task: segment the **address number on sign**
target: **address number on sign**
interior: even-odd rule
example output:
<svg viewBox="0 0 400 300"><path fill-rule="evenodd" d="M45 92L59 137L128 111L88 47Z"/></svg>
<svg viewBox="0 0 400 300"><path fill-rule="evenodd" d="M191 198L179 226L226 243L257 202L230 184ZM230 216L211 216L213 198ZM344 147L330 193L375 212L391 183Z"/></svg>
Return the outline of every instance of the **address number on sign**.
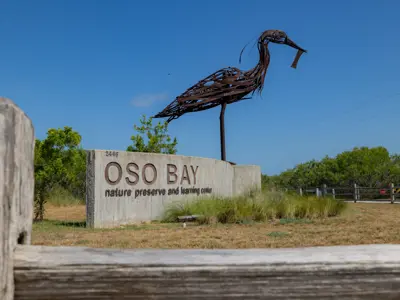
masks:
<svg viewBox="0 0 400 300"><path fill-rule="evenodd" d="M118 157L118 152L116 151L106 151L105 154L106 156L111 157Z"/></svg>

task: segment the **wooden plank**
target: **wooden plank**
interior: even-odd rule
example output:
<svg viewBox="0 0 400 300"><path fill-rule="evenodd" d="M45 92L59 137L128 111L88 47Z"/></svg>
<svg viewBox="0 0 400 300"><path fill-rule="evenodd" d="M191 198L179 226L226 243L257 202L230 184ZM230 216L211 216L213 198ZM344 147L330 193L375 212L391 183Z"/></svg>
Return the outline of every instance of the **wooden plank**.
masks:
<svg viewBox="0 0 400 300"><path fill-rule="evenodd" d="M333 299L400 299L400 245L362 245L354 246L320 247L285 249L209 250L126 250L96 249L81 247L18 246L15 255L15 300L100 299Z"/></svg>
<svg viewBox="0 0 400 300"><path fill-rule="evenodd" d="M0 300L12 300L14 287L13 278L13 253L17 243L26 244L30 244L31 236L34 182L33 166L34 144L34 131L31 121L18 106L8 99L0 97Z"/></svg>

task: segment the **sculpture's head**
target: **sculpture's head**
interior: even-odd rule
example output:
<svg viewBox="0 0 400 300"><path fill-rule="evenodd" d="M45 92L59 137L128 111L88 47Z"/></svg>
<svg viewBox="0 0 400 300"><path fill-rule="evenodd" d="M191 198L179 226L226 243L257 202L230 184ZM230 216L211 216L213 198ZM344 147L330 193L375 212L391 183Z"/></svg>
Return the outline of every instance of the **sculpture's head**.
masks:
<svg viewBox="0 0 400 300"><path fill-rule="evenodd" d="M259 38L258 42L263 45L268 44L268 42L279 44L285 44L289 46L298 50L296 57L292 65L293 68L296 68L297 64L297 62L299 59L302 53L307 53L307 51L299 46L288 37L286 33L280 30L267 30L263 32Z"/></svg>
<svg viewBox="0 0 400 300"><path fill-rule="evenodd" d="M300 50L303 52L307 52L306 50L300 47L289 38L286 33L280 30L268 30L263 32L259 39L259 42L262 43L270 42L280 44L285 44L298 50Z"/></svg>

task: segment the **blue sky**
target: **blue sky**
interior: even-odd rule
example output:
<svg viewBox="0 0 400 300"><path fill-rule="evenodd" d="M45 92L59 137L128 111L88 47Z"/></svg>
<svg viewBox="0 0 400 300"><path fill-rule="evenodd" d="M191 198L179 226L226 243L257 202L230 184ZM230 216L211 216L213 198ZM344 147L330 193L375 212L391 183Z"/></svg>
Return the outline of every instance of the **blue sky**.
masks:
<svg viewBox="0 0 400 300"><path fill-rule="evenodd" d="M289 68L296 53L294 49L280 45L270 45L271 59L262 96L228 106L226 112L227 159L240 164L259 164L264 173L273 174L313 158L317 159L359 146L386 146L390 152L400 152L400 140L397 133L400 113L400 20L397 15L400 10L400 1L393 0L371 1L354 0L320 1L233 1L204 0L200 1L109 1L95 0L42 1L1 0L0 5L0 95L11 98L32 118L38 138L44 138L48 129L69 126L81 133L84 148L125 150L134 131L133 127L143 113L149 116L160 111L178 95L202 78L222 67L235 66L245 69L251 68L257 61L256 49L246 51L240 66L237 60L242 47L266 29L280 29L309 52L301 57L297 70ZM219 107L204 112L188 114L170 123L169 133L178 138L178 154L220 158L219 129Z"/></svg>

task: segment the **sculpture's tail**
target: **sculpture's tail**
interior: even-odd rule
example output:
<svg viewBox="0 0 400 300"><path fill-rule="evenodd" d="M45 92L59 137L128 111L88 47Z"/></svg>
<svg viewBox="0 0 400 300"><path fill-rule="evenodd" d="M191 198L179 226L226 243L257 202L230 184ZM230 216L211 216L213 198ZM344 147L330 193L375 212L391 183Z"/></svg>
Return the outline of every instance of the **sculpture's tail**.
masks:
<svg viewBox="0 0 400 300"><path fill-rule="evenodd" d="M174 100L174 101L170 103L167 107L160 112L153 116L153 118L163 118L168 117L167 121L168 123L175 119L177 119L181 114L180 112L181 108L179 103L177 99Z"/></svg>

